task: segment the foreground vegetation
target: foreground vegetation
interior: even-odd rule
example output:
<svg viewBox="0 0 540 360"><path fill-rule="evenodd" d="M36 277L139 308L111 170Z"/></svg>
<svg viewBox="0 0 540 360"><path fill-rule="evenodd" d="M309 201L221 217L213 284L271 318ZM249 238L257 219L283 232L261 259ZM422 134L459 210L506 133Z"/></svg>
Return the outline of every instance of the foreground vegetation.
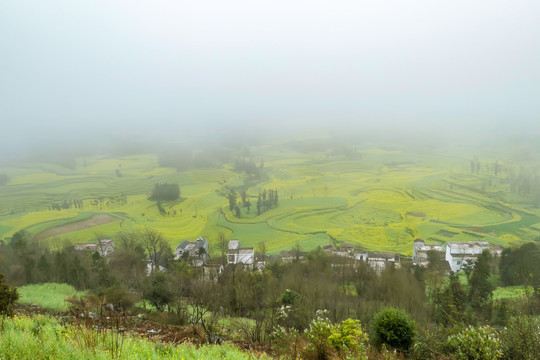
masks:
<svg viewBox="0 0 540 360"><path fill-rule="evenodd" d="M504 250L500 258L487 251L480 255L473 268L467 268L463 273L447 275L448 266L438 252L429 252L429 267L424 268L403 260L400 267L389 264L379 274L363 261L330 256L319 248L291 262L269 262L264 271L248 270L241 265L227 266L221 274L209 273L184 261L159 260L167 267L167 272L155 271L147 277L143 245L125 234L118 241L119 248L105 259L97 253L76 253L71 246L57 252L40 255L42 264L50 264L40 279L57 281L63 277L78 289L88 291L87 295L69 300L74 308L71 318L81 322L89 329L111 328L111 324L99 322L105 309L113 312L104 314L104 318L143 319L198 329L193 343L240 341L258 346L262 344L273 348L273 356L295 359L373 358L452 359L535 359L540 341L540 248L534 243ZM8 245L0 246L0 255L9 249L13 257L22 256L20 263L33 262L24 258L26 247L20 244L11 249ZM531 289L515 296L494 296L494 289L500 285L514 289ZM129 326L113 326L112 339L117 339ZM83 332L76 336L81 339L98 334ZM50 289L54 285L39 285ZM17 279L12 272L8 278ZM5 299L16 299L12 294Z"/></svg>
<svg viewBox="0 0 540 360"><path fill-rule="evenodd" d="M0 332L0 359L56 359L60 360L69 359L127 359L131 360L162 359L239 359L267 359L267 356L256 356L252 353L243 352L234 346L225 344L220 346L214 345L195 346L187 344L180 346L171 346L167 344L160 344L137 338L112 330L97 331L74 325L61 324L53 318L46 316L17 316L5 321Z"/></svg>

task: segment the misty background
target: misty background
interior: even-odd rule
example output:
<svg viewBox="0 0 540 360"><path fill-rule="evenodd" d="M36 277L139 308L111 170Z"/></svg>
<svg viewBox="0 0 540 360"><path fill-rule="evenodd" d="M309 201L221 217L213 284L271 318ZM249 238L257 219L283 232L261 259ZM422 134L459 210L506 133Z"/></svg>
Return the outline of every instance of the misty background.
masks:
<svg viewBox="0 0 540 360"><path fill-rule="evenodd" d="M444 2L420 1L211 1L135 1L3 0L0 5L0 148L4 158L25 150L34 151L119 142L174 141L238 136L245 139L263 133L298 134L364 131L443 135L457 133L525 135L533 139L539 133L540 59L540 3L536 1L460 1Z"/></svg>

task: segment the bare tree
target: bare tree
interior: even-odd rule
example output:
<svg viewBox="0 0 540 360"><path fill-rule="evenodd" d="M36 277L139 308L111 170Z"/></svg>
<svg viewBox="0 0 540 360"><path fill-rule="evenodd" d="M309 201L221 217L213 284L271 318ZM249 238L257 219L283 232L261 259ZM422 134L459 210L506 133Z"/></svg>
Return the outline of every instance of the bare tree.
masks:
<svg viewBox="0 0 540 360"><path fill-rule="evenodd" d="M258 244L258 249L260 252L262 257L262 261L265 262L267 251L266 243L264 241Z"/></svg>
<svg viewBox="0 0 540 360"><path fill-rule="evenodd" d="M165 239L162 234L153 229L145 228L141 234L141 242L145 250L149 255L151 267L151 271L154 271L155 268L159 268L159 266L171 251L170 247Z"/></svg>
<svg viewBox="0 0 540 360"><path fill-rule="evenodd" d="M228 247L227 241L224 233L223 232L219 232L218 237L218 247L221 253L221 260L223 267L225 264L225 255L227 251Z"/></svg>

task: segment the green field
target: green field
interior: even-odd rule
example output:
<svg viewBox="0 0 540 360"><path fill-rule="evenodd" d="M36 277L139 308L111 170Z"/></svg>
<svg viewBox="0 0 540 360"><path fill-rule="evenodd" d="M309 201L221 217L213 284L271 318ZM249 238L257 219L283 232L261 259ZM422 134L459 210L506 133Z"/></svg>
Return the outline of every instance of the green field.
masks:
<svg viewBox="0 0 540 360"><path fill-rule="evenodd" d="M45 308L63 311L68 311L70 304L64 300L71 298L75 298L83 296L87 293L85 292L77 292L72 286L67 284L47 283L43 284L38 284L26 285L18 288L19 296L20 294L19 302L23 304L34 304Z"/></svg>
<svg viewBox="0 0 540 360"><path fill-rule="evenodd" d="M24 229L45 245L53 248L65 242L92 242L99 236L114 237L115 233L148 227L161 231L173 247L184 240L193 240L200 236L207 237L214 245L221 231L229 238L239 239L244 246L256 246L264 241L270 254L300 246L304 251L332 243L349 242L368 250L384 250L411 254L414 239L419 237L431 242L483 240L504 245L534 240L538 236L540 219L538 210L523 204L523 199L510 191L506 174L470 173L468 158L374 148L361 149L361 158L353 160L337 155L333 156L324 151L305 153L282 146L251 148L250 157L257 163L264 158L265 176L258 182L234 171L232 162L215 167L180 171L159 166L158 157L152 154L119 157L97 156L76 159L78 166L72 170L48 163L26 163L0 170L9 176L10 182L0 188L0 236L8 240L15 232ZM162 204L169 215L161 215L155 202L147 200L156 182L177 183L181 189L181 200ZM246 188L252 206L249 212L242 206L240 219L229 210L228 201L224 194L231 188ZM78 228L66 233L43 237L53 229L91 219L98 214L109 214L119 221ZM264 189L278 189L280 198L278 207L257 215L257 195ZM83 206L57 210L53 205L75 200L81 202Z"/></svg>

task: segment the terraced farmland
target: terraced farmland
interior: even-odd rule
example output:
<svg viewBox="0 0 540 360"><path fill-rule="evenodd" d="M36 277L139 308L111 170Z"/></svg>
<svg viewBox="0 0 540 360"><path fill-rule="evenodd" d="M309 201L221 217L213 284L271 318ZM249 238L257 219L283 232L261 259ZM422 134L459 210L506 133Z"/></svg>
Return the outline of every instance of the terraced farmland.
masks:
<svg viewBox="0 0 540 360"><path fill-rule="evenodd" d="M9 175L10 183L0 187L0 236L7 239L22 228L48 246L65 242L89 242L100 236L114 237L117 232L149 227L161 231L174 247L181 241L203 236L215 242L220 231L228 237L240 239L244 246L256 246L264 241L270 254L297 246L307 250L332 243L348 242L369 250L385 250L411 254L413 240L419 236L430 242L483 240L503 244L534 240L538 236L540 225L538 210L511 201L516 195L510 194L503 175L471 174L467 168L468 160L443 156L364 148L361 159L350 160L340 156L329 156L324 152L303 153L277 147L261 147L252 151L253 160L264 159L265 177L257 183L232 170L232 164L180 172L159 166L157 157L151 154L121 157L97 156L77 160L76 169L66 169L57 165L32 163L0 170ZM147 199L156 182L177 183L181 189L181 200L161 204L166 212L161 214L155 202ZM245 188L252 205L250 211L240 204L240 218L230 211L226 193L233 188ZM257 195L265 189L277 189L279 193L279 206L257 215ZM96 217L116 220L93 223L87 220Z"/></svg>

